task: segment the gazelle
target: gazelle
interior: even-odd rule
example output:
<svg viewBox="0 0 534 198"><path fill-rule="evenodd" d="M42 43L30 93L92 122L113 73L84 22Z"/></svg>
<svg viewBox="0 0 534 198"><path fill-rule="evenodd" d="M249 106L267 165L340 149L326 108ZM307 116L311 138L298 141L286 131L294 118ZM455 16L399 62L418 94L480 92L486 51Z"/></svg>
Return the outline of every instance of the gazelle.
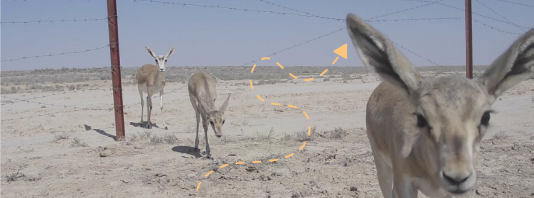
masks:
<svg viewBox="0 0 534 198"><path fill-rule="evenodd" d="M202 123L203 125L206 144L206 154L209 159L210 155L210 150L208 138L208 126L210 124L216 136L220 138L222 135L222 127L225 122L225 118L224 114L229 102L230 94L218 110L216 109L214 104L217 97L216 84L210 75L203 72L193 73L188 84L188 89L191 103L195 112L197 124L196 130L195 149L198 150L199 138L199 126L200 118L202 118Z"/></svg>
<svg viewBox="0 0 534 198"><path fill-rule="evenodd" d="M144 121L143 120L144 103L143 96L143 92L148 94L147 99L147 123L145 127L149 130L152 126L151 122L152 100L152 95L153 95L159 92L160 98L160 107L162 114L163 119L165 124L164 114L163 109L163 101L164 89L166 81L165 73L165 68L167 60L173 53L176 47L172 47L166 55L156 55L149 47L145 46L146 49L151 56L155 59L156 65L148 64L143 65L137 72L136 78L138 85L138 89L141 100L141 120L140 124L143 125Z"/></svg>
<svg viewBox="0 0 534 198"><path fill-rule="evenodd" d="M471 80L461 76L449 76L430 79L423 78L403 55L397 50L392 42L378 31L353 14L349 14L346 21L349 34L365 66L372 66L384 82L378 85L369 98L366 111L366 119L367 133L374 158L379 184L384 197L417 197L418 191L430 197L452 197L466 193L475 186L477 175L475 167L480 142L488 127L492 103L508 89L526 79L534 77L534 28L520 37L500 56L492 63L481 77Z"/></svg>

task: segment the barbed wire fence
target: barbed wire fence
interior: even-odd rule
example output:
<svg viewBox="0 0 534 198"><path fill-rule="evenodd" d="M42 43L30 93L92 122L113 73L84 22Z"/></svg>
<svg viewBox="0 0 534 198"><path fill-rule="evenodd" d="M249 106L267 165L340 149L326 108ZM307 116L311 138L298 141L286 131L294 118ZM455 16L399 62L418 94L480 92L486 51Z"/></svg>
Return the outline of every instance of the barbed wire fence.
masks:
<svg viewBox="0 0 534 198"><path fill-rule="evenodd" d="M284 9L284 12L265 10L242 8L219 5L209 5L157 0L131 0L131 2L136 3L144 2L154 4L213 9L222 9L226 10L253 13L280 15L291 17L300 17L312 19L320 19L341 22L345 22L345 19L320 15L275 3L265 0L258 0L261 2L280 9ZM47 113L0 120L3 121L9 121L34 118L44 116L52 116L59 113L65 113L83 111L113 111L112 105L105 108L93 107L84 107L77 105L69 105L41 102L37 100L53 96L63 95L78 90L63 91L45 95L26 98L18 98L2 94L3 99L33 104L44 105L66 109L66 111ZM400 10L383 14L366 19L366 21L371 23L380 22L435 21L452 20L461 20L466 19L463 17L435 17L413 18L381 19L382 18L426 7L436 5L460 11L466 10L444 3L444 0L435 1L421 0L404 0L407 1L426 3ZM0 25L26 25L39 24L44 25L48 24L90 22L104 22L109 23L109 17L115 17L113 16L97 18L67 19L37 20L1 21ZM85 53L101 50L110 47L111 43L99 47L73 51L50 53L45 53L40 55L26 56L1 60L1 62L12 62L30 59ZM480 4L504 20L473 12L472 14L478 17L492 21L513 26L523 32L533 27L524 26L514 23L504 16L480 1L476 0ZM315 41L328 37L346 29L346 27L339 28L304 41L299 42L279 50L268 55L269 57L274 56ZM416 56L436 66L443 66L438 63L396 42L392 42L396 45L407 52ZM473 18L473 21L489 29L506 34L520 35L521 33L514 32L502 29ZM526 4L502 0L495 0L502 2L528 8L533 8L534 6ZM165 92L166 95L178 93L186 86L182 86ZM40 2L44 0L2 0L2 2ZM244 63L240 66L246 66L261 60L261 57ZM71 2L80 1L92 1L90 0L47 0L50 1L67 1ZM141 103L140 102L122 106L128 108ZM105 89L99 88L86 90L111 90L111 87ZM2 106L15 103L2 103Z"/></svg>

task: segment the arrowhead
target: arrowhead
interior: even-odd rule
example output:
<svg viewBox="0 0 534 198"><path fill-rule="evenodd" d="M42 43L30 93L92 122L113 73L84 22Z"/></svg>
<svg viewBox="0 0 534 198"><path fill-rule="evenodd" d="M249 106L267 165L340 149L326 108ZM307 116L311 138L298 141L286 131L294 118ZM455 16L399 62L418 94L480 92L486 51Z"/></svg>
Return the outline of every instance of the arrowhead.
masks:
<svg viewBox="0 0 534 198"><path fill-rule="evenodd" d="M347 44L345 44L340 47L334 50L334 54L335 53L344 58L347 59Z"/></svg>

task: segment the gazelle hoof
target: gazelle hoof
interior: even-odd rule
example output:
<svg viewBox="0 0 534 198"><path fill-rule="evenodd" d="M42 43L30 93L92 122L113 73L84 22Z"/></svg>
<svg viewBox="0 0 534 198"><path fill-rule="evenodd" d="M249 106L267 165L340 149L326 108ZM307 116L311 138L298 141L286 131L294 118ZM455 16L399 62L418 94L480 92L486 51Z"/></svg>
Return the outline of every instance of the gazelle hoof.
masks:
<svg viewBox="0 0 534 198"><path fill-rule="evenodd" d="M147 123L144 128L149 129L153 128L151 127L153 126L149 123Z"/></svg>

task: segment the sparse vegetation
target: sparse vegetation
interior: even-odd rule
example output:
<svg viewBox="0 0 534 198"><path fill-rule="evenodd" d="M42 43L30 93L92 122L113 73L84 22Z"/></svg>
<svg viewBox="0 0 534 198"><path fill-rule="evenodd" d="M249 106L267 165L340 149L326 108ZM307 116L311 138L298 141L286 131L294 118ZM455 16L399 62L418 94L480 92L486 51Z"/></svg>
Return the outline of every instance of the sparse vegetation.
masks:
<svg viewBox="0 0 534 198"><path fill-rule="evenodd" d="M10 174L4 175L4 177L7 182L11 182L16 181L21 178L25 177L25 175L17 171L17 172L12 173Z"/></svg>
<svg viewBox="0 0 534 198"><path fill-rule="evenodd" d="M65 133L63 133L61 134L55 135L54 140L56 142L62 140L70 139L69 138L69 134Z"/></svg>
<svg viewBox="0 0 534 198"><path fill-rule="evenodd" d="M505 133L507 132L501 131L497 133L493 136L493 139L499 140L503 139L507 139L509 136Z"/></svg>
<svg viewBox="0 0 534 198"><path fill-rule="evenodd" d="M310 129L312 130L305 130L298 133L297 133L296 137L295 137L297 141L301 142L308 141L313 141L316 133L316 128L315 126ZM309 135L308 136L308 131L311 134Z"/></svg>
<svg viewBox="0 0 534 198"><path fill-rule="evenodd" d="M330 134L330 138L337 139L343 138L344 137L348 135L348 132L342 128L340 127L336 127Z"/></svg>
<svg viewBox="0 0 534 198"><path fill-rule="evenodd" d="M71 147L88 147L88 144L87 143L80 140L79 138L75 137L74 137L71 142Z"/></svg>

